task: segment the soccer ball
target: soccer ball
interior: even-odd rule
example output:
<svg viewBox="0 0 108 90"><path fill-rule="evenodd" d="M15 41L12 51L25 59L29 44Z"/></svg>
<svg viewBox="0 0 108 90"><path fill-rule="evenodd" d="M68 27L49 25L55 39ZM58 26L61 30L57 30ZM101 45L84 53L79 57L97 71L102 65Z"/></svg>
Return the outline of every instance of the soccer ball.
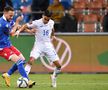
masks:
<svg viewBox="0 0 108 90"><path fill-rule="evenodd" d="M27 88L28 86L28 79L26 78L20 77L19 79L18 77L17 83L17 87L20 88Z"/></svg>

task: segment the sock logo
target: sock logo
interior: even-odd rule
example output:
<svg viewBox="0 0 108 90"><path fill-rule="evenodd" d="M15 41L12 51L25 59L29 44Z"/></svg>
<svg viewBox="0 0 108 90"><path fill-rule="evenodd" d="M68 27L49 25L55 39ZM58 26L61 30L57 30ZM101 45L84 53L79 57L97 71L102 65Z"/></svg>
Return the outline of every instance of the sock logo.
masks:
<svg viewBox="0 0 108 90"><path fill-rule="evenodd" d="M65 68L69 63L72 57L72 54L71 49L68 43L62 39L60 38L56 38L55 37L56 41L54 41L54 45L55 49L59 56L61 65L62 65L62 68ZM45 67L51 70L54 70L55 66L49 61L47 57L43 56L41 57L41 61Z"/></svg>

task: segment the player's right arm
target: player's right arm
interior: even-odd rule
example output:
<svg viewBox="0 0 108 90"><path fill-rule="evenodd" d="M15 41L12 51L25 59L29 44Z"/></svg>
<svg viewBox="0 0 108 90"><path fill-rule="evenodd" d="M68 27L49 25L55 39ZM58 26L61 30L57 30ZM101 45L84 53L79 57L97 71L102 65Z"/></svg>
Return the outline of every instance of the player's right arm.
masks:
<svg viewBox="0 0 108 90"><path fill-rule="evenodd" d="M34 34L36 31L36 29L28 29L28 28L23 31L27 32L31 34Z"/></svg>
<svg viewBox="0 0 108 90"><path fill-rule="evenodd" d="M19 30L16 31L15 36L17 36L18 37L20 33L21 32L27 29L28 28L27 24L25 24L21 26Z"/></svg>
<svg viewBox="0 0 108 90"><path fill-rule="evenodd" d="M30 31L29 30L28 28L32 28L32 30L35 26L35 21L32 22L34 23L29 23L22 25L20 29L18 31L17 29L16 36L18 37L20 33L21 32L25 30L26 31L30 33L34 30Z"/></svg>
<svg viewBox="0 0 108 90"><path fill-rule="evenodd" d="M23 31L28 28L27 24L22 25L21 27L18 31L19 33Z"/></svg>

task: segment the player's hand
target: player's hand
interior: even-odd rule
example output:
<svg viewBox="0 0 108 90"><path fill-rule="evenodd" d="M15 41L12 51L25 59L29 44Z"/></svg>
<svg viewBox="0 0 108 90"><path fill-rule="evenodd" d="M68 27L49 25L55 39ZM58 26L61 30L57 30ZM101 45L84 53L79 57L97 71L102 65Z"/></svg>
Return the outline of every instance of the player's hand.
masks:
<svg viewBox="0 0 108 90"><path fill-rule="evenodd" d="M18 31L15 32L15 36L18 38L20 33L19 29Z"/></svg>

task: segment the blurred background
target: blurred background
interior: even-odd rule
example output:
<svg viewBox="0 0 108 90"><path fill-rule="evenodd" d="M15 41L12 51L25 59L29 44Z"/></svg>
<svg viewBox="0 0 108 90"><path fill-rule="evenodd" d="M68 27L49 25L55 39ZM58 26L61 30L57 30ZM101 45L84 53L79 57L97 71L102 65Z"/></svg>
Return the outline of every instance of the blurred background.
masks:
<svg viewBox="0 0 108 90"><path fill-rule="evenodd" d="M0 16L2 16L2 13L5 6L12 6L14 8L15 12L14 20L20 15L22 14L24 17L23 21L20 23L27 23L33 20L41 18L42 13L47 9L53 12L53 14L52 18L55 22L55 31L58 32L107 32L108 30L106 25L107 21L105 16L107 16L108 6L108 0L0 0ZM105 21L104 19L105 17Z"/></svg>

